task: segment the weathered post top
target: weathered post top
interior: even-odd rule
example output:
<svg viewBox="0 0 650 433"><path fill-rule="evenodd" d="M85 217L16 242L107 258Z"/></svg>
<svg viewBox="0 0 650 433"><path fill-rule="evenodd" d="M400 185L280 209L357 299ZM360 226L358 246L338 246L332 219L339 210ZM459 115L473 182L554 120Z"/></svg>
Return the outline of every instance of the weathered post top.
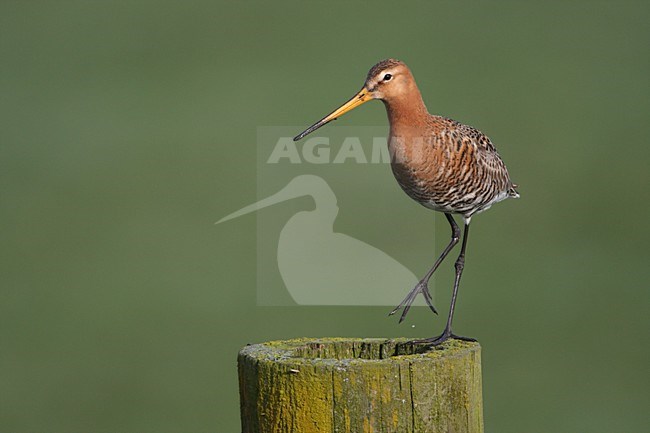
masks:
<svg viewBox="0 0 650 433"><path fill-rule="evenodd" d="M434 348L410 343L405 339L385 339L324 338L276 341L246 346L240 351L238 359L242 426L243 433L388 433L483 433L480 349L479 343L452 340Z"/></svg>

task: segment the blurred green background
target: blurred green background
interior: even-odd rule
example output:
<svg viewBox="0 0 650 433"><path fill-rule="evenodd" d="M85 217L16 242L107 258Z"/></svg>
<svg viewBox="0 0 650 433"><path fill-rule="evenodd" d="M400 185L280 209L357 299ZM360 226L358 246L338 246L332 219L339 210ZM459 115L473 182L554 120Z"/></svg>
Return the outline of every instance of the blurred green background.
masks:
<svg viewBox="0 0 650 433"><path fill-rule="evenodd" d="M643 432L649 426L649 277L649 140L646 126L650 112L650 6L643 2L329 2L322 4L263 2L46 2L4 1L0 5L0 432L239 432L236 351L246 343L303 336L429 336L443 327L445 319L418 307L400 327L381 307L256 307L256 215L214 226L217 219L256 200L256 134L257 126L309 124L334 108L360 87L369 67L382 58L398 57L411 66L430 110L478 127L494 139L523 197L500 204L474 220L455 325L457 332L478 337L483 347L485 418L487 432ZM374 188L367 212L349 213L346 204L363 198L341 193L336 230L381 246L420 276L434 256L432 214L403 196L386 169L386 191ZM371 103L341 119L339 125L384 125L383 104ZM437 277L437 305L446 313L453 267L449 263ZM448 236L445 219L436 219L436 248L441 249ZM392 226L394 233L374 229L377 219ZM309 199L299 199L291 207L310 209ZM397 302L408 288L396 288ZM356 180L365 181L362 166Z"/></svg>

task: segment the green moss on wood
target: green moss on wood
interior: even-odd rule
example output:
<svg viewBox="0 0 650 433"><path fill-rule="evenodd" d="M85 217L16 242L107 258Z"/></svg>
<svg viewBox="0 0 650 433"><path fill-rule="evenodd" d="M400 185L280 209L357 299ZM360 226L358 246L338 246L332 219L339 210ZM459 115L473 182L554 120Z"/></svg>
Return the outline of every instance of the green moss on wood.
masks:
<svg viewBox="0 0 650 433"><path fill-rule="evenodd" d="M328 338L277 341L247 346L240 351L238 362L240 385L242 424L244 433L322 433L341 433L392 432L407 433L454 432L483 433L480 357L480 346L476 343L452 340L435 349L411 344L407 340Z"/></svg>

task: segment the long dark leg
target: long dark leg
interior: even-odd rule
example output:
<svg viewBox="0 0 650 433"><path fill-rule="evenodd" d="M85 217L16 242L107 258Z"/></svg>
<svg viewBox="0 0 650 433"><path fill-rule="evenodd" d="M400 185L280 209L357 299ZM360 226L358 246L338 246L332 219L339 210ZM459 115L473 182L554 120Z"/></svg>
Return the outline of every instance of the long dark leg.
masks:
<svg viewBox="0 0 650 433"><path fill-rule="evenodd" d="M468 341L476 341L472 338L459 336L453 334L451 329L460 280L463 272L465 260L465 254L469 230L469 222L465 223L463 239L460 253L455 263L455 270L456 270L453 290L450 307L450 310L445 329L441 335L439 336L428 339L415 341L418 342L425 342L433 345L437 345L451 338L453 338Z"/></svg>
<svg viewBox="0 0 650 433"><path fill-rule="evenodd" d="M452 234L450 242L428 272L408 294L400 304L388 314L393 316L400 308L405 307L400 317L399 322L400 323L404 320L411 306L417 295L417 294L422 293L430 309L437 314L436 308L432 305L432 299L428 287L428 283L432 275L452 249L458 243L460 236L460 229L451 215L452 214L444 213L452 229Z"/></svg>

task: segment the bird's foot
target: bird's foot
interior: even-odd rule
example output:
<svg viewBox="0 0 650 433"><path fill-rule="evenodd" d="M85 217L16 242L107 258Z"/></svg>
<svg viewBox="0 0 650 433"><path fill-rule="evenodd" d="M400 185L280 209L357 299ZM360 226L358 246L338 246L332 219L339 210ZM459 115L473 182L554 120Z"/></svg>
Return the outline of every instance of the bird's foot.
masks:
<svg viewBox="0 0 650 433"><path fill-rule="evenodd" d="M420 280L416 285L407 295L401 303L393 310L389 314L389 316L395 314L400 308L404 307L404 308L399 320L399 323L403 322L407 314L410 309L413 302L418 294L422 293L427 304L432 311L436 314L438 313L432 303L432 298L428 286L428 282L424 280Z"/></svg>
<svg viewBox="0 0 650 433"><path fill-rule="evenodd" d="M450 329L446 329L442 334L438 336L425 339L414 340L410 343L417 344L427 344L431 346L436 346L441 344L450 339L462 340L463 341L475 342L476 339L469 337L459 336L452 333Z"/></svg>

